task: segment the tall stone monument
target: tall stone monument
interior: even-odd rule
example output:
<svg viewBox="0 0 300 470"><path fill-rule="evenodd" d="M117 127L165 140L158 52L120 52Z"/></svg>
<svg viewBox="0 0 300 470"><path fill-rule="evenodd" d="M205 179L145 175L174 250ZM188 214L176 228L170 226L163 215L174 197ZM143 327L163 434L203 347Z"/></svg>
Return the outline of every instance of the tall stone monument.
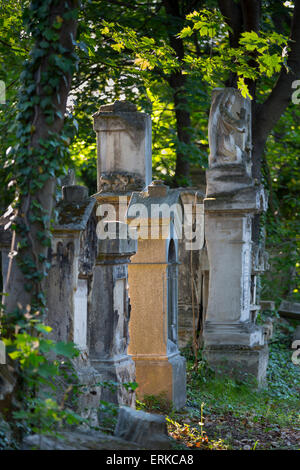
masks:
<svg viewBox="0 0 300 470"><path fill-rule="evenodd" d="M57 219L53 229L52 245L49 255L51 266L46 282L47 305L48 311L45 323L52 327L51 336L55 341L74 342L80 351L79 356L72 361L78 380L84 391L78 398L78 409L84 417L89 418L92 422L97 423L97 412L101 395L101 388L97 385L101 380L101 374L90 364L88 347L89 297L97 249L96 220L94 212L95 200L89 197L87 188L77 185L67 185L62 187L62 198L56 206Z"/></svg>
<svg viewBox="0 0 300 470"><path fill-rule="evenodd" d="M134 192L131 198L127 214L130 230L137 221L139 231L137 235L138 243L137 254L132 257L132 261L129 266L129 289L131 305L130 338L129 352L133 357L136 368L136 380L138 384L137 394L139 398L149 395L156 395L164 394L173 404L177 408L184 406L186 401L186 372L185 359L180 354L178 347L178 242L182 225L181 215L182 209L179 191L171 190L160 181L155 181L142 192ZM138 219L136 210L140 213Z"/></svg>
<svg viewBox="0 0 300 470"><path fill-rule="evenodd" d="M136 250L135 245L136 241L127 239L127 226L124 222L129 201L133 191L141 191L151 182L152 174L152 145L151 118L146 113L138 112L135 105L126 101L116 101L112 104L101 106L98 112L93 115L94 121L94 127L97 137L97 186L98 192L93 196L96 200L96 214L99 226L110 227L117 223L118 233L116 240L99 240L99 250L95 268L92 298L92 318L90 352L93 365L103 376L107 380L122 382L133 382L135 378L135 367L134 363L127 353L127 347L131 339L128 334L130 311L130 306L127 291L127 266L131 256ZM119 388L118 393L110 393L109 389L104 392L105 399L119 403L134 406L134 394L128 394L124 388Z"/></svg>
<svg viewBox="0 0 300 470"><path fill-rule="evenodd" d="M253 216L266 210L267 204L264 189L255 183L251 175L251 102L243 98L238 90L231 88L213 90L209 124L209 143L210 147L209 166L207 173L207 192L204 200L205 216L205 231L210 269L209 296L204 329L204 351L209 364L216 369L224 368L237 376L254 375L260 383L264 381L268 358L268 352L263 329L255 324L255 318L251 313L252 236L252 220Z"/></svg>
<svg viewBox="0 0 300 470"><path fill-rule="evenodd" d="M123 386L124 383L131 383L135 381L135 367L132 358L128 355L130 308L128 294L128 265L130 258L136 253L137 241L129 238L119 238L122 230L128 235L127 226L124 222L108 222L108 232L113 225L113 232L117 235L111 239L98 240L98 250L94 272L90 300L89 333L88 337L90 361L93 366L101 375L103 382L111 381L120 384L117 390L107 387L102 390L102 399L121 405L135 406L135 395Z"/></svg>

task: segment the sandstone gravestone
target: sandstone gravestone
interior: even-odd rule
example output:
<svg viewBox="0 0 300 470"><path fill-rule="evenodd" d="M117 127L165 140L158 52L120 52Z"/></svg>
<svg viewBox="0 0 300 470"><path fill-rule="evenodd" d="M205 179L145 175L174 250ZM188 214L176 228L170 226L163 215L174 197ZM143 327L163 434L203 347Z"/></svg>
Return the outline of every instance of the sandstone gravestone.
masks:
<svg viewBox="0 0 300 470"><path fill-rule="evenodd" d="M129 266L129 291L132 308L131 312L130 333L131 341L129 351L135 361L136 369L136 380L138 384L137 394L141 398L146 395L158 395L165 392L167 398L172 401L176 409L184 406L186 399L186 381L185 360L180 354L178 347L178 279L177 267L178 259L178 243L179 233L182 229L180 213L182 209L179 191L171 190L161 182L153 182L144 192L134 193L131 198L127 214L127 221L132 231L136 221L137 211L141 211L137 223L139 228L137 236L138 240L138 249ZM156 210L152 210L154 204Z"/></svg>

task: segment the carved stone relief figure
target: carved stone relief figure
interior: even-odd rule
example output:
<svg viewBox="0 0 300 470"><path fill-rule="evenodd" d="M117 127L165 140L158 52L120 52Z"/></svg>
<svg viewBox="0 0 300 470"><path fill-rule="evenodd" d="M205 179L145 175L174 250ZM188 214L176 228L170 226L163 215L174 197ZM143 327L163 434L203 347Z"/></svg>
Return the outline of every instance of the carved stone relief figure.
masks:
<svg viewBox="0 0 300 470"><path fill-rule="evenodd" d="M210 168L230 164L249 163L251 156L251 150L250 146L251 138L251 105L249 100L243 98L238 90L230 88L224 89L214 89L212 96L212 103L209 121L209 135L210 155L209 160Z"/></svg>

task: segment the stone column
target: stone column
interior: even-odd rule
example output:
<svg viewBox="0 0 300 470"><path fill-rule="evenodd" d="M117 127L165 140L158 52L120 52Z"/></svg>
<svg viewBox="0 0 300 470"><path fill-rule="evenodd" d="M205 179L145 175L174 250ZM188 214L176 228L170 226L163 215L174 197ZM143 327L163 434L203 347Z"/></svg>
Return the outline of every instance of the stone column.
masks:
<svg viewBox="0 0 300 470"><path fill-rule="evenodd" d="M47 319L50 325L53 329L53 334L56 340L63 341L74 341L78 331L74 332L74 326L75 316L78 310L79 305L76 299L79 296L77 291L79 278L82 274L80 267L81 245L81 237L87 226L95 204L94 200L88 197L88 192L87 188L77 185L63 186L63 197L56 209L58 213L58 219L57 223L54 227L51 258L52 258L52 265L47 278L47 297L48 315ZM93 244L93 240L90 240L86 243ZM81 343L86 342L82 336ZM91 247L91 251L95 248Z"/></svg>
<svg viewBox="0 0 300 470"><path fill-rule="evenodd" d="M127 352L129 340L129 334L128 330L130 314L127 286L128 274L128 263L130 263L130 257L136 253L136 240L118 238L119 234L125 229L127 234L127 225L120 222L108 222L108 229L116 227L117 239L98 240L98 253L95 267L90 301L91 309L88 328L89 332L88 336L90 359L93 366L101 375L103 381L112 381L121 384L135 381L135 367L133 361ZM135 394L120 385L116 391L112 391L106 388L102 388L102 399L122 405L135 406Z"/></svg>
<svg viewBox="0 0 300 470"><path fill-rule="evenodd" d="M97 206L96 214L99 222L103 220L103 224L109 226L109 221L124 221L127 208L132 192L141 190L151 182L152 172L152 149L151 118L147 114L138 112L135 105L125 101L117 101L113 104L101 106L99 111L93 115L94 121L94 127L97 137L97 186L98 192L94 196ZM94 286L90 302L93 307L91 318L92 326L89 340L94 366L103 373L107 380L112 380L119 383L126 382L131 382L135 380L135 369L133 361L127 354L128 340L128 327L130 307L127 297L127 265L132 254L137 249L133 241L117 240L101 240L99 244L99 254L95 269ZM118 393L112 393L108 390L103 390L107 400L122 404L134 405L135 395L119 387ZM121 289L125 289L125 297L122 301ZM105 213L107 207L114 209ZM122 232L122 223L118 227ZM101 311L99 305L103 306Z"/></svg>
<svg viewBox="0 0 300 470"><path fill-rule="evenodd" d="M51 267L46 282L47 306L48 310L46 323L53 328L50 334L55 341L74 342L81 353L72 361L78 379L78 383L83 386L84 392L78 398L78 411L92 422L97 424L97 412L100 400L100 387L96 384L101 381L101 375L90 365L87 343L88 292L91 279L96 249L96 242L95 217L93 213L95 202L94 198L89 198L87 188L77 185L69 185L62 188L62 199L56 207L57 215L57 221L53 229L53 234L51 254Z"/></svg>
<svg viewBox="0 0 300 470"><path fill-rule="evenodd" d="M146 191L139 193L133 193L127 213L127 221L132 229L132 224L136 218L135 208L145 207L139 221L140 231L138 238L138 250L129 267L129 290L132 309L131 313L130 334L131 341L129 351L132 355L136 365L137 396L142 399L146 395L158 395L163 394L173 403L176 408L181 408L186 403L186 379L185 360L180 354L177 343L178 329L177 275L179 226L182 222L177 211L181 205L179 191L171 190L160 182L156 181L149 186ZM152 204L161 205L167 212L168 208L173 210L173 214L163 212L161 218L158 212L152 212ZM151 232L151 228L156 227L157 231L155 237Z"/></svg>
<svg viewBox="0 0 300 470"><path fill-rule="evenodd" d="M265 379L268 356L268 350L265 342L263 328L257 326L251 313L252 236L252 219L254 215L266 209L266 200L263 188L256 186L251 176L251 106L249 101L244 99L236 89L215 89L213 96L209 126L210 151L209 166L207 173L207 195L204 201L205 213L205 231L210 269L209 295L204 334L204 353L210 365L218 370L224 368L229 372L243 377L248 374L254 375L261 384Z"/></svg>

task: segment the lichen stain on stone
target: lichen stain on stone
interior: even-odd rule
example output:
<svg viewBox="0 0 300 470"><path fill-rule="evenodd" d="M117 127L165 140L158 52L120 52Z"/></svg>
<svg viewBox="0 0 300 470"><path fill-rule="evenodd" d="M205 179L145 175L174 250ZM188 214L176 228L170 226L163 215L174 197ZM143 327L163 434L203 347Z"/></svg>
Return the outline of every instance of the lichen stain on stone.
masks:
<svg viewBox="0 0 300 470"><path fill-rule="evenodd" d="M65 203L65 202L58 204L58 225L75 225L81 222L84 215L87 207L90 203L90 200L88 200L83 203Z"/></svg>

